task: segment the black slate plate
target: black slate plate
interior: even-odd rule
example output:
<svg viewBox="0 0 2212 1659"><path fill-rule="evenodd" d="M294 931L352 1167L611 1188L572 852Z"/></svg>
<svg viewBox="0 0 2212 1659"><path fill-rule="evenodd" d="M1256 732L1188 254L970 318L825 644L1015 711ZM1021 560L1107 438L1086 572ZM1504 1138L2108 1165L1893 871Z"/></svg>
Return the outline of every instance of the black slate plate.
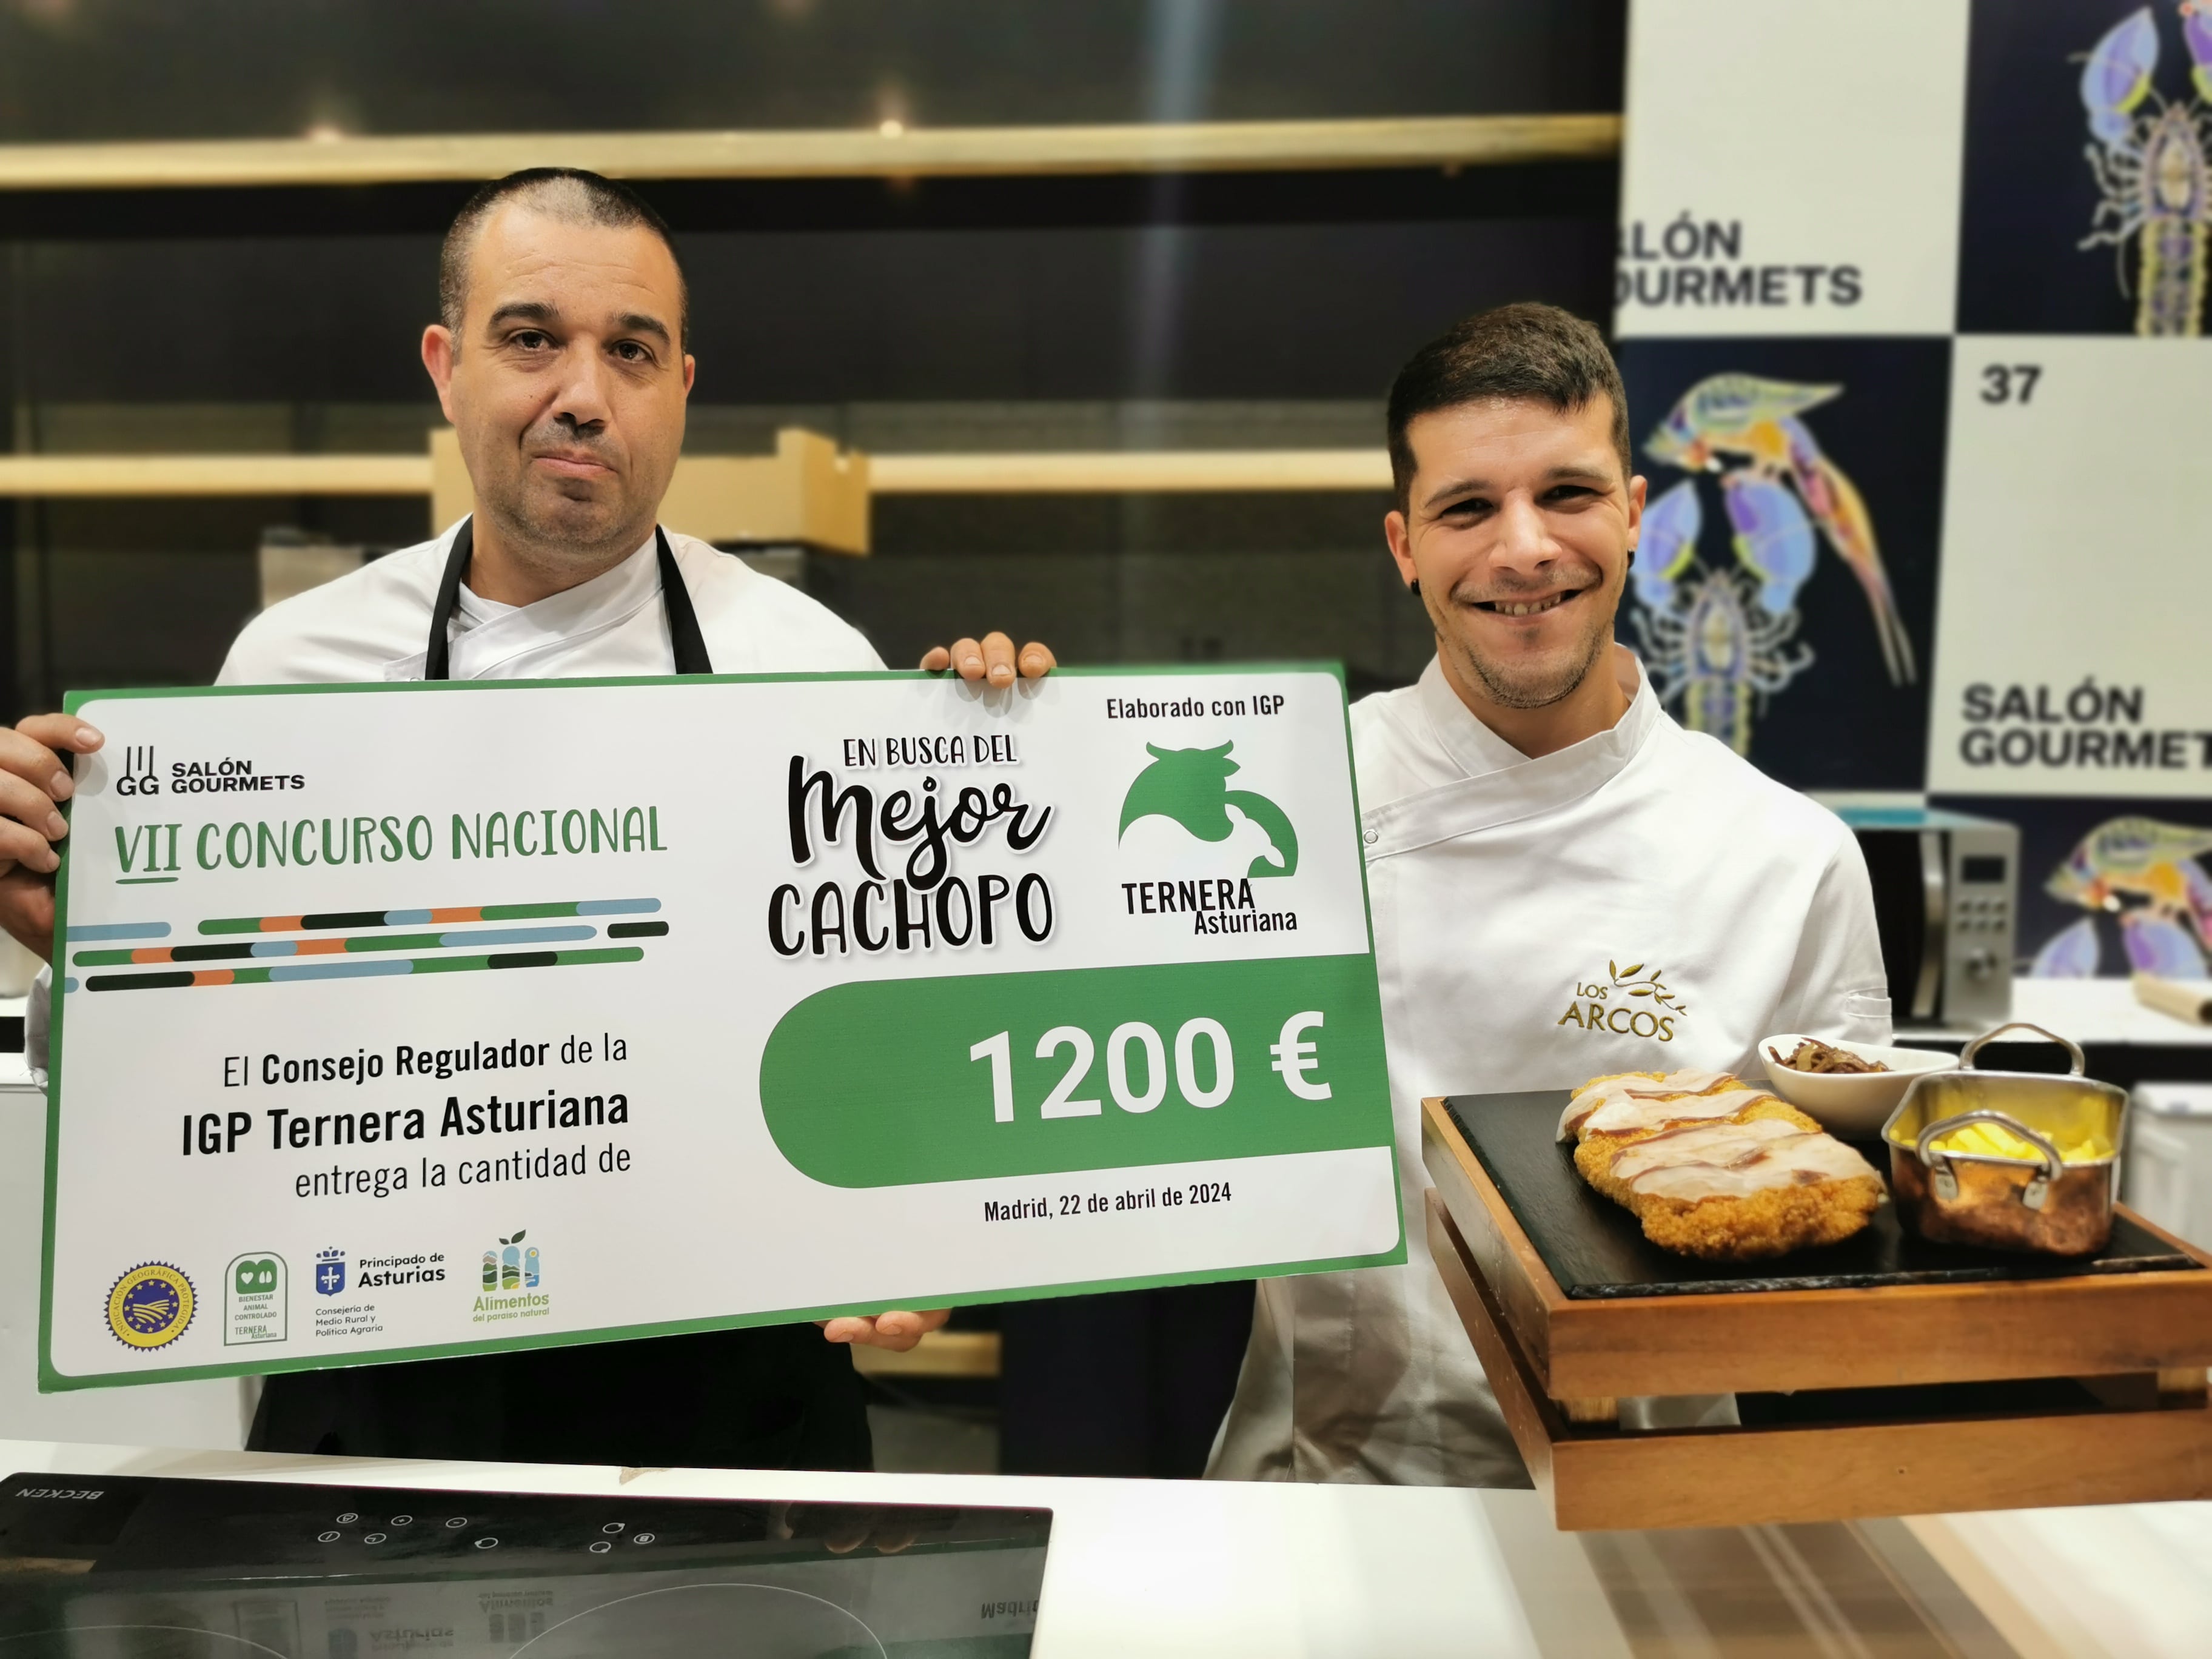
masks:
<svg viewBox="0 0 2212 1659"><path fill-rule="evenodd" d="M1555 1139L1570 1090L1452 1097L1445 1102L1453 1119L1557 1281L1571 1298L1594 1298L2017 1279L2148 1271L2197 1270L2194 1261L2124 1218L2118 1219L2106 1249L2087 1260L2066 1260L1931 1243L1902 1230L1893 1205L1884 1202L1866 1230L1843 1243L1753 1265L1707 1262L1668 1252L1647 1242L1632 1214L1591 1189L1573 1168L1571 1146ZM1887 1154L1871 1143L1858 1146L1887 1181Z"/></svg>

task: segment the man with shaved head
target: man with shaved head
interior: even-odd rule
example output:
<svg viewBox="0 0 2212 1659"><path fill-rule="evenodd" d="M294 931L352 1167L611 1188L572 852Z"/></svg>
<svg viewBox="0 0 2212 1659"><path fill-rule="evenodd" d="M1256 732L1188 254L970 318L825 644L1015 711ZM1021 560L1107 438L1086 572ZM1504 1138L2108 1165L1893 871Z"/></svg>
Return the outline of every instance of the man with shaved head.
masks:
<svg viewBox="0 0 2212 1659"><path fill-rule="evenodd" d="M423 331L421 357L459 437L477 508L447 532L275 606L246 625L221 671L222 684L870 671L884 666L864 637L817 602L699 540L660 527L657 513L678 459L696 365L688 349L689 294L666 225L635 191L592 173L552 168L521 172L483 187L454 220L441 254L439 320ZM946 1315L902 1311L807 1324L276 1376L267 1382L250 1443L255 1449L347 1455L673 1466L868 1468L872 1448L851 1343L908 1348ZM102 735L74 716L32 716L0 738L0 925L51 961L60 802L73 788L63 757L97 750ZM1050 651L994 633L928 652L921 666L1001 686L1049 671ZM31 1009L33 1063L43 1066L47 982L43 975Z"/></svg>

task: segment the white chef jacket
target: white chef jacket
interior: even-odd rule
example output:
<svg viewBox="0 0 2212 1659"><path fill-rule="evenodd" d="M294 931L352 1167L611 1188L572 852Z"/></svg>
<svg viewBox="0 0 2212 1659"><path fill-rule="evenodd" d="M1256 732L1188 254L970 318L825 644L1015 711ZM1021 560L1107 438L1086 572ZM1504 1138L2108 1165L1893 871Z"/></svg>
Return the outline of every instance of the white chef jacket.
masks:
<svg viewBox="0 0 2212 1659"><path fill-rule="evenodd" d="M249 623L235 641L216 680L219 684L284 684L421 679L432 611L455 531L450 531L272 606ZM662 675L675 672L654 542L651 537L628 559L589 581L520 608L486 600L461 586L451 635L449 678L453 680ZM694 538L671 532L668 538L717 674L876 670L884 665L864 636L817 601Z"/></svg>
<svg viewBox="0 0 2212 1659"><path fill-rule="evenodd" d="M1427 1096L1571 1087L1601 1073L1700 1066L1762 1075L1754 1045L1777 1032L1887 1041L1887 1019L1845 1021L1847 992L1887 993L1869 880L1856 841L1835 815L1765 776L1717 741L1686 732L1664 713L1632 654L1615 647L1615 666L1632 705L1613 729L1534 760L1522 756L1468 712L1433 660L1416 686L1360 700L1351 720L1407 1235L1405 1266L1262 1280L1238 1389L1207 1473L1219 1478L1527 1486L1527 1474L1425 1246L1420 1103ZM1656 975L1672 1005L1628 993Z"/></svg>
<svg viewBox="0 0 2212 1659"><path fill-rule="evenodd" d="M434 605L458 525L435 538L400 550L272 606L249 623L232 647L216 683L223 686L418 680L422 674ZM522 607L499 604L459 588L451 630L449 677L452 680L668 675L675 672L654 538L649 537L627 560L589 581ZM864 636L820 603L694 538L671 532L668 538L717 674L881 670L884 665ZM42 972L32 989L27 1012L27 1060L40 1071L46 1066L51 972Z"/></svg>

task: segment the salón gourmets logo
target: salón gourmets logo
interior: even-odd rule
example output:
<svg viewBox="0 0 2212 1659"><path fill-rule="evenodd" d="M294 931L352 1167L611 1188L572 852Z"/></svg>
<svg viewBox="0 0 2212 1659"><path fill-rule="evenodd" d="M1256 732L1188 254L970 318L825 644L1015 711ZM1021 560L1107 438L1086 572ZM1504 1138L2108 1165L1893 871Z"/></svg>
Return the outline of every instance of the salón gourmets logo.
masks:
<svg viewBox="0 0 2212 1659"><path fill-rule="evenodd" d="M1662 969L1638 961L1625 969L1609 959L1607 980L1577 983L1572 1000L1554 1024L1672 1042L1677 1025L1686 1018L1689 1010L1664 981Z"/></svg>
<svg viewBox="0 0 2212 1659"><path fill-rule="evenodd" d="M119 795L134 796L160 793L161 786L155 769L155 751L152 745L128 746L124 750L123 769L116 780L116 790Z"/></svg>

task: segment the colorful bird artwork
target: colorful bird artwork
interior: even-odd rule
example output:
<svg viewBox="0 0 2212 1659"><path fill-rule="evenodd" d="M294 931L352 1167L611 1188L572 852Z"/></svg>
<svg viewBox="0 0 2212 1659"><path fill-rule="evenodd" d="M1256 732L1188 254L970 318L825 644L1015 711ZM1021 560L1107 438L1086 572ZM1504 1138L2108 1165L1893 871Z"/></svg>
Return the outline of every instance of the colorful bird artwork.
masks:
<svg viewBox="0 0 2212 1659"><path fill-rule="evenodd" d="M1798 535L1798 525L1808 518L1863 590L1891 684L1906 687L1918 678L1912 647L1874 535L1874 519L1852 478L1824 454L1802 416L1844 394L1840 385L1802 385L1745 374L1713 374L1686 390L1644 447L1650 457L1685 471L1719 472L1736 523L1736 556L1773 595L1793 595L1812 571L1812 535ZM1728 479L1748 474L1731 489Z"/></svg>
<svg viewBox="0 0 2212 1659"><path fill-rule="evenodd" d="M2178 9L2183 25L2185 42L2192 59L2191 79L2200 99L2212 100L2212 7L2203 0L2184 0Z"/></svg>
<svg viewBox="0 0 2212 1659"><path fill-rule="evenodd" d="M1723 738L1747 753L1753 714L1814 660L1809 647L1790 648L1799 625L1798 600L1825 542L1857 580L1868 599L1888 676L1893 684L1911 684L1917 676L1912 645L1900 617L1863 498L1850 477L1825 454L1802 416L1843 394L1841 385L1794 383L1733 372L1708 376L1685 392L1644 446L1653 459L1690 473L1646 507L1633 574L1639 609L1634 619L1660 694L1679 703L1686 725ZM1717 475L1737 569L1712 570L1698 563L1696 550L1705 523L1698 477Z"/></svg>
<svg viewBox="0 0 2212 1659"><path fill-rule="evenodd" d="M2196 979L2204 975L2204 956L2190 930L2169 919L2148 911L2124 911L2120 917L2124 948L2131 969L2166 977Z"/></svg>
<svg viewBox="0 0 2212 1659"><path fill-rule="evenodd" d="M2106 30L2087 55L2079 87L2091 140L2084 150L2100 196L2081 247L2113 246L2120 290L2130 293L2128 252L2136 249L2136 333L2152 337L2200 335L2208 273L2207 236L2212 220L2212 0L2183 0L2177 9L2191 65L2193 95L2169 101L2154 86L2160 44L2154 9L2145 5Z"/></svg>
<svg viewBox="0 0 2212 1659"><path fill-rule="evenodd" d="M1722 738L1739 753L1748 754L1754 715L1763 699L1782 690L1812 660L1809 647L1790 651L1798 617L1786 600L1794 598L1795 584L1783 578L1784 604L1778 611L1767 609L1760 596L1775 592L1775 584L1735 570L1705 567L1696 556L1704 517L1694 480L1684 480L1652 501L1645 511L1633 574L1640 606L1632 618L1656 697L1678 707L1687 728ZM1758 569L1747 544L1747 534L1768 537L1775 531L1759 516L1765 509L1727 495L1739 559Z"/></svg>
<svg viewBox="0 0 2212 1659"><path fill-rule="evenodd" d="M2029 969L2030 976L2040 978L2089 978L2096 975L2101 964L2102 947L2094 919L2084 916L2053 935L2039 951Z"/></svg>
<svg viewBox="0 0 2212 1659"><path fill-rule="evenodd" d="M2136 970L2187 979L2205 976L2207 949L2212 949L2212 878L2198 860L2212 850L2212 830L2130 815L2109 820L2090 831L2045 884L2050 896L2093 912L2051 937L2037 953L2029 972L2039 977L2087 977L2101 970L2103 952L2094 918L2098 913L2116 916L2128 965Z"/></svg>
<svg viewBox="0 0 2212 1659"><path fill-rule="evenodd" d="M2149 94L2160 49L2157 31L2149 6L2144 6L2107 30L2087 56L2079 88L2092 135L2105 145L2124 143L2132 133L2134 112Z"/></svg>
<svg viewBox="0 0 2212 1659"><path fill-rule="evenodd" d="M1793 609L1799 589L1813 572L1818 547L1813 527L1794 495L1785 487L1753 471L1741 470L1721 474L1724 503L1735 534L1734 547L1740 560L1759 580L1759 605L1770 614L1778 616Z"/></svg>
<svg viewBox="0 0 2212 1659"><path fill-rule="evenodd" d="M1696 547L1703 529L1703 513L1694 481L1686 479L1650 501L1645 509L1632 571L1637 594L1644 605L1656 611L1668 608L1674 597L1676 581L1697 563Z"/></svg>

